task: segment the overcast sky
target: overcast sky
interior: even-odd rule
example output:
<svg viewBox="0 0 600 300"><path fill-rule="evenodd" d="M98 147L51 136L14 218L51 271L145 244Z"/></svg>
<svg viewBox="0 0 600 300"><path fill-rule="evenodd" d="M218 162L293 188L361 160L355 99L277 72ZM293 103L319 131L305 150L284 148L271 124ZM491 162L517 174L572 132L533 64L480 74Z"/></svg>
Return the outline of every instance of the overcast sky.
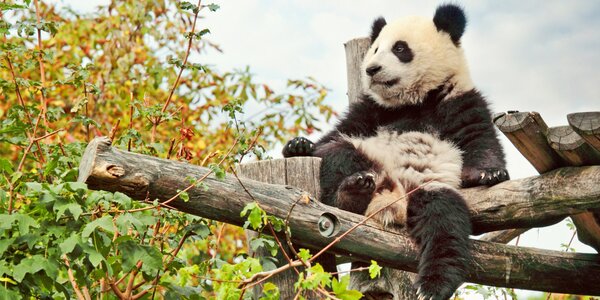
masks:
<svg viewBox="0 0 600 300"><path fill-rule="evenodd" d="M567 125L566 114L573 112L600 110L600 1L567 1L561 0L541 1L507 0L501 1L455 1L464 7L469 21L462 43L469 63L474 83L492 104L494 112L513 110L539 112L549 126ZM389 21L402 16L418 14L432 17L439 1L410 1L386 0L364 1L332 0L298 0L278 1L256 0L212 0L222 8L215 13L205 13L198 26L211 29L210 39L221 46L225 53L210 52L196 58L194 62L214 64L221 70L250 66L257 79L278 87L284 86L286 80L311 76L332 90L327 102L342 112L347 105L344 43L352 38L367 36L372 20L381 15ZM559 250L561 243L568 243L571 234L563 223L539 230L531 230L521 238L520 244ZM509 171L513 178L532 176L537 173L504 136L500 135L507 153ZM97 0L79 1L64 1L80 11L90 11L94 3L105 2ZM594 252L591 248L577 242L573 245L579 252Z"/></svg>

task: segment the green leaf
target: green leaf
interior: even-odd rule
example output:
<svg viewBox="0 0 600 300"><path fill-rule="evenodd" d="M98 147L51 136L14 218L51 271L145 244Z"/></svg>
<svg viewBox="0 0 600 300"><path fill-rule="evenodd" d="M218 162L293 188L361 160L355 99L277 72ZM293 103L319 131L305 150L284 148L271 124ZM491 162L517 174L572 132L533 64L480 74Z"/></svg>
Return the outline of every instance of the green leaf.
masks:
<svg viewBox="0 0 600 300"><path fill-rule="evenodd" d="M119 204L120 204L126 208L127 208L131 207L132 199L128 196L120 192L115 192L112 201Z"/></svg>
<svg viewBox="0 0 600 300"><path fill-rule="evenodd" d="M14 237L12 238L4 239L0 239L0 257L2 257L4 253L8 248L14 241L16 238Z"/></svg>
<svg viewBox="0 0 600 300"><path fill-rule="evenodd" d="M27 215L19 214L15 214L15 218L17 222L17 224L19 228L19 232L21 235L25 235L29 233L31 227L38 228L39 228L39 225L36 220L31 217Z"/></svg>
<svg viewBox="0 0 600 300"><path fill-rule="evenodd" d="M189 194L187 192L178 190L177 191L179 194L179 198L181 198L184 202L188 202L189 200Z"/></svg>
<svg viewBox="0 0 600 300"><path fill-rule="evenodd" d="M99 266L101 262L105 260L103 256L99 252L92 248L85 252L88 254L88 259L90 262L94 267L98 267Z"/></svg>
<svg viewBox="0 0 600 300"><path fill-rule="evenodd" d="M102 229L110 233L114 233L115 229L115 227L112 221L112 217L108 215L106 215L89 223L85 226L81 234L83 238L86 238L90 236L92 232L96 230L96 228L100 227Z"/></svg>
<svg viewBox="0 0 600 300"><path fill-rule="evenodd" d="M337 298L344 300L360 300L363 295L359 291L353 290L348 290L350 276L342 276L339 282L334 276L332 282L331 287Z"/></svg>
<svg viewBox="0 0 600 300"><path fill-rule="evenodd" d="M278 287L274 284L270 282L266 282L268 283L265 283L262 289L263 294L260 300L276 300L280 299L280 293Z"/></svg>
<svg viewBox="0 0 600 300"><path fill-rule="evenodd" d="M23 297L18 292L5 288L4 278L0 278L0 281L4 282L0 285L0 295L2 295L2 299L22 299ZM7 278L6 282L12 283L15 282Z"/></svg>
<svg viewBox="0 0 600 300"><path fill-rule="evenodd" d="M72 252L79 242L80 244L81 239L80 238L77 234L73 234L72 236L66 239L58 245L60 249L63 254L68 254Z"/></svg>
<svg viewBox="0 0 600 300"><path fill-rule="evenodd" d="M301 248L299 252L298 253L298 257L304 261L308 261L312 256L312 255L308 249Z"/></svg>
<svg viewBox="0 0 600 300"><path fill-rule="evenodd" d="M379 276L382 269L383 268L379 266L376 261L372 260L371 259L371 264L369 267L369 274L371 279L373 279Z"/></svg>
<svg viewBox="0 0 600 300"><path fill-rule="evenodd" d="M138 261L142 261L144 265L144 268L148 268L152 270L157 270L162 268L162 255L157 248L138 244L131 240L126 240L118 245L118 248L121 253L123 253L123 269L127 271L132 269L136 265Z"/></svg>
<svg viewBox="0 0 600 300"><path fill-rule="evenodd" d="M13 171L12 163L9 160L4 158L0 158L0 172L12 173Z"/></svg>
<svg viewBox="0 0 600 300"><path fill-rule="evenodd" d="M44 269L44 267L48 265L48 260L41 255L35 255L24 259L14 268L13 277L17 282L21 282L26 274L34 274Z"/></svg>
<svg viewBox="0 0 600 300"><path fill-rule="evenodd" d="M26 182L25 184L28 190L28 191L36 193L38 193L42 191L42 184L41 184L37 182Z"/></svg>
<svg viewBox="0 0 600 300"><path fill-rule="evenodd" d="M203 239L204 239L211 233L209 228L206 224L202 223L196 223L186 226L186 228L185 228L187 232L192 233L198 236Z"/></svg>
<svg viewBox="0 0 600 300"><path fill-rule="evenodd" d="M56 201L53 207L54 212L55 210L56 216L56 220L58 220L63 216L65 211L68 209L77 221L80 215L81 215L83 211L82 206L75 202L69 202L69 200L63 198Z"/></svg>
<svg viewBox="0 0 600 300"><path fill-rule="evenodd" d="M86 184L82 182L68 182L65 184L65 188L68 190L73 192L81 190L82 191L87 191L87 184Z"/></svg>
<svg viewBox="0 0 600 300"><path fill-rule="evenodd" d="M144 228L144 226L141 221L136 218L130 213L124 213L126 214L119 215L115 220L118 230L122 235L127 234L128 230L133 227L138 231L142 231Z"/></svg>
<svg viewBox="0 0 600 300"><path fill-rule="evenodd" d="M312 290L320 286L324 287L325 286L329 286L331 282L332 275L329 273L324 271L323 267L318 263L309 268L306 277L301 283L303 288Z"/></svg>
<svg viewBox="0 0 600 300"><path fill-rule="evenodd" d="M220 7L219 5L212 3L210 4L209 4L206 6L210 9L209 10L213 12L219 9Z"/></svg>
<svg viewBox="0 0 600 300"><path fill-rule="evenodd" d="M13 223L16 218L16 214L8 215L10 214L0 214L0 220L2 220L2 222L0 222L0 229L4 230L11 229Z"/></svg>

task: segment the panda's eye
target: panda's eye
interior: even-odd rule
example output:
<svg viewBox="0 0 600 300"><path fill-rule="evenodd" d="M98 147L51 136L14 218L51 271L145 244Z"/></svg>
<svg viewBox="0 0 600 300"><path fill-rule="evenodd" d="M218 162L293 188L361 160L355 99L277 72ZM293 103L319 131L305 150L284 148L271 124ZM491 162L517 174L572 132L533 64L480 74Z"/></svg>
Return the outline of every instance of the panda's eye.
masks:
<svg viewBox="0 0 600 300"><path fill-rule="evenodd" d="M402 46L397 46L395 47L394 47L393 51L399 53L403 52L406 49Z"/></svg>

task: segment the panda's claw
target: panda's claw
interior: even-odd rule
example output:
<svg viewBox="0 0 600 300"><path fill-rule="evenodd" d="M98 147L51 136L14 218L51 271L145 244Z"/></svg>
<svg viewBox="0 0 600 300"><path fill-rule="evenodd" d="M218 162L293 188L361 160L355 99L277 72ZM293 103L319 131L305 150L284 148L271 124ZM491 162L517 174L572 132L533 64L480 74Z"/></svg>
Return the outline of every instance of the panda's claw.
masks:
<svg viewBox="0 0 600 300"><path fill-rule="evenodd" d="M283 156L287 158L287 157L306 156L312 156L315 149L315 144L311 141L303 137L297 137L287 142L282 151Z"/></svg>
<svg viewBox="0 0 600 300"><path fill-rule="evenodd" d="M462 187L470 187L482 185L491 186L496 184L507 180L510 178L508 172L503 168L485 168L481 169L469 167L464 167L462 174Z"/></svg>

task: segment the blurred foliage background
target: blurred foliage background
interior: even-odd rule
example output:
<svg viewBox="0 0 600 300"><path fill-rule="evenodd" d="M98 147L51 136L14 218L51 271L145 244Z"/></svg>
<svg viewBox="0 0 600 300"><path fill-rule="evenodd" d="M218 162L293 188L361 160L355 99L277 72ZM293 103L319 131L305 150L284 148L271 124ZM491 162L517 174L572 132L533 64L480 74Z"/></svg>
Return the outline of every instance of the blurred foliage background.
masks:
<svg viewBox="0 0 600 300"><path fill-rule="evenodd" d="M155 297L200 299L204 298L239 299L251 295L238 289L236 281L264 269L260 261L246 258L246 240L242 229L156 207L140 204L119 193L91 191L76 181L79 160L87 142L97 136L111 136L114 146L132 151L207 166L220 174L246 157L264 158L268 149L292 136L314 132L319 122L329 120L335 113L324 102L328 90L312 79L289 80L287 90L279 91L254 80L249 67L225 71L202 63L202 54L209 48L220 49L210 39L210 29L202 26L204 15L219 12L216 4L167 1L115 1L91 14L81 14L67 8L59 8L50 1L1 1L0 41L0 220L0 298L146 298ZM271 288L270 297L275 297L277 289Z"/></svg>

